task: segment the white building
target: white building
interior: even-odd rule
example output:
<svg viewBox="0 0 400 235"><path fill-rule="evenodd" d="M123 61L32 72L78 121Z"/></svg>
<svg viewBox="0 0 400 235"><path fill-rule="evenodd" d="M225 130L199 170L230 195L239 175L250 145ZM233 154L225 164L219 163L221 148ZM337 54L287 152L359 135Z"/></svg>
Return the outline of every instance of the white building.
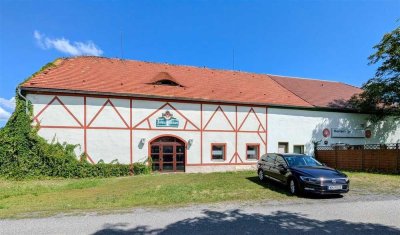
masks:
<svg viewBox="0 0 400 235"><path fill-rule="evenodd" d="M21 86L22 93L32 102L34 110L33 124L39 126L39 135L50 141L54 140L80 145L75 150L78 156L85 152L92 163L102 160L109 162L117 158L120 163L130 164L134 162L143 162L151 156L154 170L196 172L234 170L254 167L259 156L267 152L303 152L309 154L313 154L313 141L323 141L319 144L331 145L337 143L359 144L372 143L395 143L400 141L400 129L397 122L388 122L378 126L370 126L366 121L367 115L353 113L342 108L343 102L362 90L342 83L304 79L193 67L94 57L78 57L56 60L53 66L39 73Z"/></svg>

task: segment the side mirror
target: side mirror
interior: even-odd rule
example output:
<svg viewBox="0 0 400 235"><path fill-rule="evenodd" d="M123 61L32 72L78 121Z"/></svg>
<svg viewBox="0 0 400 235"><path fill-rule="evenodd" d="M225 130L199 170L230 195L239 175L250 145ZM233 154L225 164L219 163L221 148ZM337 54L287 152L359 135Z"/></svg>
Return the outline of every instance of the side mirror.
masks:
<svg viewBox="0 0 400 235"><path fill-rule="evenodd" d="M286 166L282 165L284 164L279 164L278 166L278 170L281 172L285 172L287 170Z"/></svg>
<svg viewBox="0 0 400 235"><path fill-rule="evenodd" d="M327 164L326 163L322 163L323 166L327 166Z"/></svg>

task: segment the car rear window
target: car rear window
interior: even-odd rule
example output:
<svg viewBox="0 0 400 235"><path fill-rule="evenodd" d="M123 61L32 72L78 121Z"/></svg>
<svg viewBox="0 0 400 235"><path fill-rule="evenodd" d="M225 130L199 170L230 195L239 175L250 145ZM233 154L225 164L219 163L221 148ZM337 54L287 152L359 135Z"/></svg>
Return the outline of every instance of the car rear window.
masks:
<svg viewBox="0 0 400 235"><path fill-rule="evenodd" d="M269 163L274 163L274 162L276 158L277 157L273 154L268 154L267 157L266 161Z"/></svg>

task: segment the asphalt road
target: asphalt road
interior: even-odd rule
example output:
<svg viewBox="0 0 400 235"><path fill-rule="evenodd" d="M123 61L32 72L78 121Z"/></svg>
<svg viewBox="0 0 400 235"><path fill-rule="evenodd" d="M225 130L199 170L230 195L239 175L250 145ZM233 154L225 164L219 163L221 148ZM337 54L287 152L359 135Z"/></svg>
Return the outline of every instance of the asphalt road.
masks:
<svg viewBox="0 0 400 235"><path fill-rule="evenodd" d="M298 234L302 233L317 234L400 234L400 198L396 197L381 199L377 198L362 200L348 200L344 197L340 199L318 199L298 200L287 202L267 202L232 204L218 204L194 206L174 209L136 209L125 213L101 215L90 214L75 216L58 216L46 218L11 220L0 220L0 234L145 234L277 234Z"/></svg>

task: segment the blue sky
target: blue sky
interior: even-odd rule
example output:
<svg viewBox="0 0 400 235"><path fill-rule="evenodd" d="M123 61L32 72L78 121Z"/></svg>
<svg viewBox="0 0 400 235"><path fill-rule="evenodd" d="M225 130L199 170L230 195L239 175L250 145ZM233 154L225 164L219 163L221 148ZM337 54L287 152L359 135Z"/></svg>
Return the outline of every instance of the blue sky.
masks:
<svg viewBox="0 0 400 235"><path fill-rule="evenodd" d="M235 50L235 69L249 72L266 73L339 81L359 86L373 76L376 67L367 65L367 58L373 51L372 47L379 42L384 33L391 31L400 24L400 1L227 1L72 1L35 1L1 0L0 5L0 126L4 124L12 109L14 92L17 85L45 64L59 57L87 54L115 57L121 57L121 32L123 40L123 58L147 61L162 62L226 69L232 69L232 55Z"/></svg>

